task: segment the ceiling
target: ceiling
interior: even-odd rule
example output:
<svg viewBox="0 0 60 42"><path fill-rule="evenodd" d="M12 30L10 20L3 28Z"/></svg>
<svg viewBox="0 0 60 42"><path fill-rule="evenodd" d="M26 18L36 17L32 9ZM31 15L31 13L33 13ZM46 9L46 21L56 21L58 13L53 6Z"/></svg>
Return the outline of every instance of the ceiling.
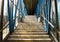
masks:
<svg viewBox="0 0 60 42"><path fill-rule="evenodd" d="M28 11L28 13L29 15L33 15L36 9L36 6L38 2L38 0L24 0L24 2Z"/></svg>

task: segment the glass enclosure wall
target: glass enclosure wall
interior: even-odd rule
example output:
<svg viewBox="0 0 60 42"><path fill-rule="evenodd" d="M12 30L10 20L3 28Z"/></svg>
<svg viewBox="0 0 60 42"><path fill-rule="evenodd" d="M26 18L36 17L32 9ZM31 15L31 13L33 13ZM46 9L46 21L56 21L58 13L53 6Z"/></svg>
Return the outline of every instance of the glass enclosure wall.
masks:
<svg viewBox="0 0 60 42"><path fill-rule="evenodd" d="M60 0L57 0L57 4L58 12L58 19L59 31L59 42L60 42Z"/></svg>
<svg viewBox="0 0 60 42"><path fill-rule="evenodd" d="M9 32L9 26L8 15L8 11L7 7L8 9L7 4L7 0L4 0L4 7L3 18L3 28L5 28L3 31L3 39L6 37Z"/></svg>
<svg viewBox="0 0 60 42"><path fill-rule="evenodd" d="M60 0L57 0L57 4L58 8L57 6L58 10L58 16L59 28L59 32L60 30Z"/></svg>

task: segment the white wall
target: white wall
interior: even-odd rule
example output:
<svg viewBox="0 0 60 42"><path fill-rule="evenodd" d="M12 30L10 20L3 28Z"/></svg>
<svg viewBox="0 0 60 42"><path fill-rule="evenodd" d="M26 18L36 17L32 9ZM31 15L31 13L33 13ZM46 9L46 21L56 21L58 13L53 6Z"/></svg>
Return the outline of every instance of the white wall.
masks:
<svg viewBox="0 0 60 42"><path fill-rule="evenodd" d="M4 0L4 16L8 16L8 11L7 0Z"/></svg>

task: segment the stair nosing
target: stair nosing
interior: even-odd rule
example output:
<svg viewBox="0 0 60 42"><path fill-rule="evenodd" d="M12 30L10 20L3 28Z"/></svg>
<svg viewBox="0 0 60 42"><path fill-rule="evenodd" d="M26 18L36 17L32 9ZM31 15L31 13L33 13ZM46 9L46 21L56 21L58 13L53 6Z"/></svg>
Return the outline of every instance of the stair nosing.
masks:
<svg viewBox="0 0 60 42"><path fill-rule="evenodd" d="M18 30L18 31L22 31L33 32L46 32L46 31L34 30ZM16 29L15 32L17 32L17 31Z"/></svg>
<svg viewBox="0 0 60 42"><path fill-rule="evenodd" d="M39 38L35 39L30 38L28 39L24 38L26 39L22 38L8 38L8 40L52 40L49 38L41 38L37 39Z"/></svg>
<svg viewBox="0 0 60 42"><path fill-rule="evenodd" d="M11 37L16 38L49 38L49 35L10 35L10 38L13 38Z"/></svg>
<svg viewBox="0 0 60 42"><path fill-rule="evenodd" d="M12 32L15 33L48 33L46 32L26 32L22 31L24 32L20 31L22 32Z"/></svg>
<svg viewBox="0 0 60 42"><path fill-rule="evenodd" d="M9 35L12 36L50 36L48 35Z"/></svg>

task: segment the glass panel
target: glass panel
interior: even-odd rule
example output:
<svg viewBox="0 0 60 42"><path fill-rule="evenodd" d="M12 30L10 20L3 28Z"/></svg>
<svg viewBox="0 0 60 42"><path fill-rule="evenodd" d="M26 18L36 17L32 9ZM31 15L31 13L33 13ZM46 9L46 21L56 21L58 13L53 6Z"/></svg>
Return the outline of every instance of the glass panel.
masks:
<svg viewBox="0 0 60 42"><path fill-rule="evenodd" d="M58 19L59 25L58 23L59 27L59 32L60 30L60 0L57 0L57 4L58 12ZM59 36L59 42L60 42L60 34Z"/></svg>
<svg viewBox="0 0 60 42"><path fill-rule="evenodd" d="M57 1L58 11L58 16L59 28L59 32L60 30L60 0Z"/></svg>
<svg viewBox="0 0 60 42"><path fill-rule="evenodd" d="M3 39L6 37L9 32L9 26L6 26L9 24L8 17L8 11L7 7L8 9L7 4L7 0L4 0L4 8L3 19L3 29L5 25L6 27L7 28L3 30Z"/></svg>

